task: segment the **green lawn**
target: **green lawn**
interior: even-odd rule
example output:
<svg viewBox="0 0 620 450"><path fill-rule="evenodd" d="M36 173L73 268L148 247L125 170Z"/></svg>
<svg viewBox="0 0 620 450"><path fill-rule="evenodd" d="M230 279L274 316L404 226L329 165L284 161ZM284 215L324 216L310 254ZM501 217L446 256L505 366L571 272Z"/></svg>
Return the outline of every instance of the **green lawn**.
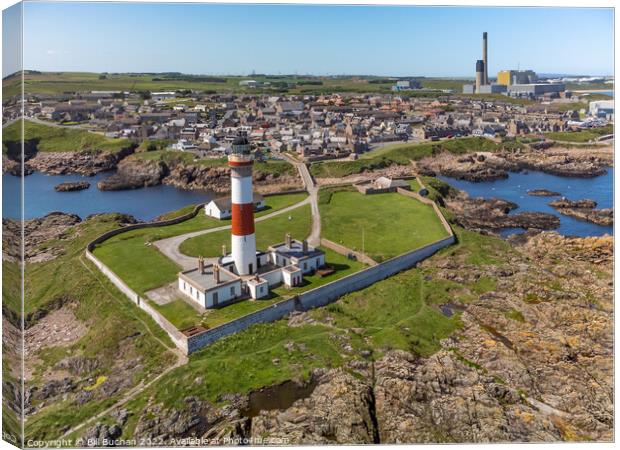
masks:
<svg viewBox="0 0 620 450"><path fill-rule="evenodd" d="M176 328L180 330L196 325L200 324L201 316L197 311L183 300L181 299L176 299L164 305L159 305L152 301L148 303L162 314L165 318L173 324Z"/></svg>
<svg viewBox="0 0 620 450"><path fill-rule="evenodd" d="M278 75L226 76L216 77L212 76L177 74L150 74L71 72L34 72L26 71L24 77L24 86L26 93L58 93L80 91L105 90L144 91L195 90L211 93L222 93L245 92L255 94L281 93L298 94L330 94L336 92L348 92L369 93L374 92L389 93L396 80L395 78L370 76L340 76L336 77L296 75ZM423 88L436 89L454 89L460 91L465 80L444 78L425 78L421 80ZM10 76L3 79L3 90L5 97L17 95L21 92L21 76ZM272 83L262 88L251 88L239 86L239 81L249 79ZM435 96L440 95L431 93L408 93L409 96ZM182 99L184 103L191 104L190 99Z"/></svg>
<svg viewBox="0 0 620 450"><path fill-rule="evenodd" d="M38 140L37 149L43 152L87 152L101 150L101 151L116 152L128 147L132 144L126 139L112 139L99 134L82 130L49 126L24 120L24 140ZM5 143L21 141L21 122L17 121L3 129L3 152L7 151Z"/></svg>
<svg viewBox="0 0 620 450"><path fill-rule="evenodd" d="M305 205L287 213L259 222L255 223L257 249L261 249L265 250L270 245L283 242L285 238L285 233L290 232L295 239L305 239L310 232L311 224L311 212L310 205ZM230 230L225 230L199 236L186 240L181 244L180 249L183 254L196 257L200 256L211 257L221 255L222 245L230 249Z"/></svg>
<svg viewBox="0 0 620 450"><path fill-rule="evenodd" d="M394 164L399 165L407 165L413 160L418 160L445 151L458 154L481 151L496 151L500 149L499 145L494 142L482 137L468 137L432 143L393 144L362 155L358 160L350 161L330 161L314 163L310 168L312 175L318 178L340 178L346 176L385 168Z"/></svg>
<svg viewBox="0 0 620 450"><path fill-rule="evenodd" d="M284 299L276 295L271 295L270 297L258 300L245 300L217 309L211 309L203 314L201 324L206 328L212 328L231 321L256 311L258 311Z"/></svg>
<svg viewBox="0 0 620 450"><path fill-rule="evenodd" d="M408 182L410 186L412 191L417 193L420 191L421 187L419 183L416 179L411 179L413 180L408 180Z"/></svg>
<svg viewBox="0 0 620 450"><path fill-rule="evenodd" d="M568 131L564 132L553 132L545 133L544 136L549 139L561 141L584 143L595 140L601 136L613 133L613 125L608 125L604 127L578 131L579 132L572 132Z"/></svg>
<svg viewBox="0 0 620 450"><path fill-rule="evenodd" d="M186 233L229 225L231 220L219 220L206 216L201 209L196 217L175 225L134 230L122 233L107 240L97 246L94 251L95 255L114 272L119 275L128 286L140 294L174 281L177 277L180 267L164 255L153 245L148 244L158 240ZM258 217L302 201L308 195L304 193L297 193L265 197L266 209L258 213ZM226 230L209 235L227 235L226 245L230 247L230 231ZM189 212L194 205L178 210L184 213ZM176 216L179 212L172 212L166 216ZM222 252L219 248L216 255ZM280 240L285 239L283 233Z"/></svg>
<svg viewBox="0 0 620 450"><path fill-rule="evenodd" d="M320 203L323 237L357 251L364 251L368 256L379 262L436 241L447 235L432 207L416 200L396 193L365 195L350 191L334 192L328 202L324 200Z"/></svg>

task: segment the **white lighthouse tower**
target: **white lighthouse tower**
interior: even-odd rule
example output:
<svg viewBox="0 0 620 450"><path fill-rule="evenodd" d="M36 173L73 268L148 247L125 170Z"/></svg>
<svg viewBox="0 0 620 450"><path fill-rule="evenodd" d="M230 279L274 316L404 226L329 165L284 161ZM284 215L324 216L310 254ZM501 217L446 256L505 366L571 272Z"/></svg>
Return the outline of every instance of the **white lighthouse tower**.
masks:
<svg viewBox="0 0 620 450"><path fill-rule="evenodd" d="M256 245L253 208L253 193L252 176L253 156L250 152L250 145L246 135L238 135L232 143L232 151L228 158L228 163L231 169L232 230L231 241L232 256L236 271L240 275L248 275L254 273L256 269Z"/></svg>

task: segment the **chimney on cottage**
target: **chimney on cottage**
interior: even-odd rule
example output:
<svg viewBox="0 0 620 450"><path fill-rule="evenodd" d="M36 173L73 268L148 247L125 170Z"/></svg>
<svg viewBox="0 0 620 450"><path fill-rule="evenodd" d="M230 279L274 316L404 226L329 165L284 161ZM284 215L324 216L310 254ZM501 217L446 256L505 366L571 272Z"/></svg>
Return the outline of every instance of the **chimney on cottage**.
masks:
<svg viewBox="0 0 620 450"><path fill-rule="evenodd" d="M216 285L220 283L220 268L219 264L214 264L213 267L213 274Z"/></svg>
<svg viewBox="0 0 620 450"><path fill-rule="evenodd" d="M292 237L290 232L287 232L285 236L285 242L287 247L290 248L291 248L292 244Z"/></svg>
<svg viewBox="0 0 620 450"><path fill-rule="evenodd" d="M302 242L302 250L304 254L307 254L308 252L308 243L306 239L305 238Z"/></svg>
<svg viewBox="0 0 620 450"><path fill-rule="evenodd" d="M200 274L203 274L204 272L204 260L202 256L199 256L198 261L198 270Z"/></svg>

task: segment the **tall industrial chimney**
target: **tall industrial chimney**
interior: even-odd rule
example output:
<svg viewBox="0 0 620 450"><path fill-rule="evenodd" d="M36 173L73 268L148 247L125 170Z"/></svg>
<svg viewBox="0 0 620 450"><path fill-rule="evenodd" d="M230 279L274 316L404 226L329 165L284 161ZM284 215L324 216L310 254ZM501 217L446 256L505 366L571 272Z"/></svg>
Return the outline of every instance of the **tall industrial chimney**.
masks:
<svg viewBox="0 0 620 450"><path fill-rule="evenodd" d="M478 94L480 93L480 86L484 84L484 79L485 65L483 61L484 60L477 60L476 63L476 68L475 89L475 93Z"/></svg>
<svg viewBox="0 0 620 450"><path fill-rule="evenodd" d="M483 55L484 71L484 75L482 84L486 85L489 84L488 73L488 69L487 48L487 32L483 32Z"/></svg>

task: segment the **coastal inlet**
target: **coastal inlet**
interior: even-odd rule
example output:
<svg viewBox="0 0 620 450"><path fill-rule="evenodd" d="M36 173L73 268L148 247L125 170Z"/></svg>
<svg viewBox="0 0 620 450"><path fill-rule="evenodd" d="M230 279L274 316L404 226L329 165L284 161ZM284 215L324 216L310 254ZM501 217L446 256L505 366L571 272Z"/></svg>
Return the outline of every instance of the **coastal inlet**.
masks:
<svg viewBox="0 0 620 450"><path fill-rule="evenodd" d="M56 211L76 214L84 219L91 214L113 212L129 214L139 220L150 221L162 214L185 206L209 201L216 196L213 192L194 190L183 190L167 185L159 185L146 188L112 191L103 191L96 188L97 182L109 177L110 173L101 173L91 177L84 177L80 175L47 175L40 172L35 172L24 178L24 211L25 219L42 217L51 212ZM21 178L9 174L3 174L3 218L19 219L21 206L19 197ZM89 182L91 187L82 190L66 191L56 191L56 186L62 183L77 183L80 182Z"/></svg>
<svg viewBox="0 0 620 450"><path fill-rule="evenodd" d="M496 198L515 203L519 206L508 213L515 214L526 212L540 212L556 215L560 220L560 226L556 229L560 234L568 236L592 236L613 235L613 225L604 226L581 220L561 214L554 208L548 204L563 197L574 201L587 199L594 200L597 204L597 208L613 208L613 181L614 171L613 167L608 167L605 174L592 178L583 178L563 177L534 171L514 173L510 172L508 178L491 181L473 182L442 176L438 177L456 188L465 192L472 198L481 197L487 199ZM529 195L528 191L544 189L560 196L551 196ZM500 231L503 236L521 232L520 229L507 228Z"/></svg>

